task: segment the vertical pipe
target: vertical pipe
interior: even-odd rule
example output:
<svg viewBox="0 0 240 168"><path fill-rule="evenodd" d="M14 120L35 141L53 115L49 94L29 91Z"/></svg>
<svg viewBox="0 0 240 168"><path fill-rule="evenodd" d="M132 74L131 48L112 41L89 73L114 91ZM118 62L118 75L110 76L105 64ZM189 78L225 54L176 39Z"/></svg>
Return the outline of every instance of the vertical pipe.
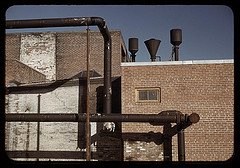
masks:
<svg viewBox="0 0 240 168"><path fill-rule="evenodd" d="M112 95L111 78L111 40L104 42L104 100L103 109L104 113L111 114L111 101Z"/></svg>
<svg viewBox="0 0 240 168"><path fill-rule="evenodd" d="M90 119L89 121L90 107L89 109L90 105L89 101L90 89L90 67L89 62L90 64L90 59L89 42L90 38L89 35L90 37L89 31L89 27L87 27L87 104L86 115L87 113L86 120L86 161L90 161L91 157L89 156L91 156L90 152L91 154L90 141Z"/></svg>
<svg viewBox="0 0 240 168"><path fill-rule="evenodd" d="M78 109L78 116L83 115L83 113L86 113L86 93L87 89L86 84L86 80L80 80L80 77L79 80L79 92ZM81 148L86 148L86 127L85 129L86 122L78 122L78 141L77 148L83 149Z"/></svg>
<svg viewBox="0 0 240 168"><path fill-rule="evenodd" d="M137 56L134 54L131 55L132 61L133 62L135 62L135 58Z"/></svg>
<svg viewBox="0 0 240 168"><path fill-rule="evenodd" d="M39 156L39 152L40 140L40 122L37 122L37 157L37 161L39 161L39 157L38 156ZM37 113L40 114L40 99L41 95L39 93L38 98L38 104Z"/></svg>
<svg viewBox="0 0 240 168"><path fill-rule="evenodd" d="M163 142L163 147L164 161L172 161L172 136L170 135L171 131L171 123L166 123L165 125L164 123L163 132L163 137L164 135Z"/></svg>
<svg viewBox="0 0 240 168"><path fill-rule="evenodd" d="M185 161L185 144L184 129L183 130L182 126L177 126L179 127L178 130L179 128L178 135L178 160L181 161Z"/></svg>
<svg viewBox="0 0 240 168"><path fill-rule="evenodd" d="M151 61L154 62L155 62L155 59L157 58L151 58Z"/></svg>
<svg viewBox="0 0 240 168"><path fill-rule="evenodd" d="M179 47L180 46L174 46L175 56L175 61L178 61L179 59L178 51Z"/></svg>

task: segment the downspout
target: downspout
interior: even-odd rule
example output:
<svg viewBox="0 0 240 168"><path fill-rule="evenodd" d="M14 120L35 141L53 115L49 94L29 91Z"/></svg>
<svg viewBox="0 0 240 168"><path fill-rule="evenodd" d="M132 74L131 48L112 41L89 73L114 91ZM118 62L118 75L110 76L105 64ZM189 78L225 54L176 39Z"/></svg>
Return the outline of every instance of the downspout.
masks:
<svg viewBox="0 0 240 168"><path fill-rule="evenodd" d="M30 28L52 27L56 27L75 26L98 26L99 29L104 39L104 109L103 107L104 113L110 114L111 112L112 87L111 86L111 60L112 54L111 49L111 37L108 29L104 19L99 17L76 17L74 18L66 18L44 19L22 20L10 20L6 21L6 29Z"/></svg>

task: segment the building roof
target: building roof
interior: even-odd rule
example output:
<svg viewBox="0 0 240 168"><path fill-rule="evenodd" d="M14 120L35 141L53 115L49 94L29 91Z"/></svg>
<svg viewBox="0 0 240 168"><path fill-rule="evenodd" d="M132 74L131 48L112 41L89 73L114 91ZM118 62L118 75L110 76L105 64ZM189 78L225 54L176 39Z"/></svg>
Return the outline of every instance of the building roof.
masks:
<svg viewBox="0 0 240 168"><path fill-rule="evenodd" d="M127 62L121 63L122 68L124 66L158 66L165 65L163 66L168 65L186 65L203 64L223 64L234 63L234 60L232 59L226 59L222 60L197 60L181 61L167 61L151 62Z"/></svg>

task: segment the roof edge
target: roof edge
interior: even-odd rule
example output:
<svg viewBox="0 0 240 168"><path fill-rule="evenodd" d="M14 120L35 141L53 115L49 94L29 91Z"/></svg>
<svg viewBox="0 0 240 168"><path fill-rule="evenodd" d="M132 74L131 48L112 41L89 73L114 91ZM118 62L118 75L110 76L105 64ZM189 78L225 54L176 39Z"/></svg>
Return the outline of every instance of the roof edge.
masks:
<svg viewBox="0 0 240 168"><path fill-rule="evenodd" d="M121 63L121 67L128 66L153 66L170 65L187 65L204 64L229 64L234 63L234 59L225 59L221 60L195 60L179 61L169 61L153 62L133 62Z"/></svg>

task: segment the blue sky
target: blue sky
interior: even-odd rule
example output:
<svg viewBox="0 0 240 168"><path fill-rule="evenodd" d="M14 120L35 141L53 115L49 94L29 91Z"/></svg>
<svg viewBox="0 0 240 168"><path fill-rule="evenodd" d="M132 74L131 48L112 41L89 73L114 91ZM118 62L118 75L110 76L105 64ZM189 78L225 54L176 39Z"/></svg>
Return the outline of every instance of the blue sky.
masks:
<svg viewBox="0 0 240 168"><path fill-rule="evenodd" d="M127 49L128 47L128 39L134 37L139 39L139 50L136 54L136 61L142 61L150 62L150 56L143 41L153 38L161 40L157 55L161 55L162 61L167 61L170 57L172 45L170 43L170 30L176 28L182 29L183 41L179 49L179 60L196 60L233 59L234 55L234 18L232 10L229 7L221 5L41 5L21 5L10 7L6 12L6 20L31 19L53 18L76 17L93 17L95 16L104 18L109 29L117 29L121 30ZM61 28L18 29L10 29L6 31L7 33L24 32L35 32L58 31L81 31L86 30L86 27L69 27ZM98 30L98 28L93 26L90 30Z"/></svg>

